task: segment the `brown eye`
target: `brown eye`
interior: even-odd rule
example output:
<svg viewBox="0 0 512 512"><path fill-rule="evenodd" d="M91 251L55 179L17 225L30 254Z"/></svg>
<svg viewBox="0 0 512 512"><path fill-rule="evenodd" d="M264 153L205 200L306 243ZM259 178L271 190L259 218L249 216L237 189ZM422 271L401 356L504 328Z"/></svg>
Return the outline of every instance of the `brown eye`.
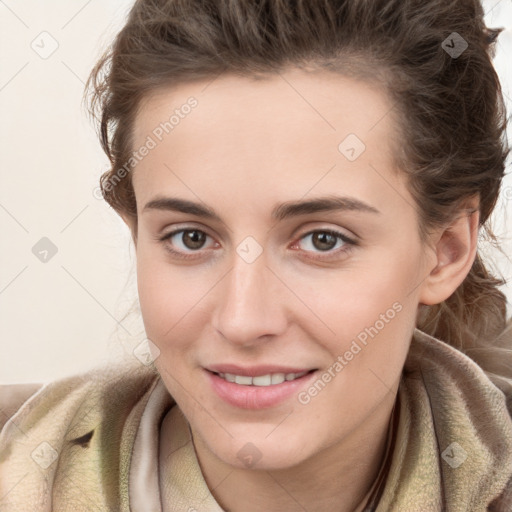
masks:
<svg viewBox="0 0 512 512"><path fill-rule="evenodd" d="M300 238L298 242L294 244L293 248L297 247L307 253L313 253L313 258L321 258L324 256L314 256L314 254L325 253L325 257L336 257L346 253L357 245L357 242L351 239L342 233L337 231L329 230L316 230L305 234Z"/></svg>
<svg viewBox="0 0 512 512"><path fill-rule="evenodd" d="M315 232L312 237L312 242L314 247L322 251L329 250L333 248L336 244L338 237L329 232Z"/></svg>
<svg viewBox="0 0 512 512"><path fill-rule="evenodd" d="M161 243L163 243L166 250L177 257L184 258L199 257L202 248L204 248L206 239L211 237L202 231L197 229L179 229L164 235L159 239Z"/></svg>
<svg viewBox="0 0 512 512"><path fill-rule="evenodd" d="M199 230L184 230L182 235L181 240L186 247L190 249L200 249L204 243L207 235Z"/></svg>

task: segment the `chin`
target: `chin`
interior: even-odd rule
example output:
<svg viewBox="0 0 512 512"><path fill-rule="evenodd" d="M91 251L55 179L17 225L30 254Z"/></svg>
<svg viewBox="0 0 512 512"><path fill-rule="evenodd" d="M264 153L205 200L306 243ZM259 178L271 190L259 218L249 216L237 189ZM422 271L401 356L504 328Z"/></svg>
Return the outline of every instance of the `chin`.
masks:
<svg viewBox="0 0 512 512"><path fill-rule="evenodd" d="M303 442L292 441L288 436L288 443L285 443L283 438L277 437L273 440L262 435L258 437L246 435L242 439L238 437L230 440L226 445L207 439L207 444L210 451L219 459L227 465L240 469L267 470L276 470L287 469L300 464L306 460L308 456L305 452L306 447ZM297 450L300 445L301 451Z"/></svg>

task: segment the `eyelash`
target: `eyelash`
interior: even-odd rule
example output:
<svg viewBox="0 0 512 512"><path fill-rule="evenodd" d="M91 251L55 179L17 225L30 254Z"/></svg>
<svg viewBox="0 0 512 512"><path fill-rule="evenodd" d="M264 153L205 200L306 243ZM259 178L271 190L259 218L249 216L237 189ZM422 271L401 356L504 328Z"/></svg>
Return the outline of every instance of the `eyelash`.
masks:
<svg viewBox="0 0 512 512"><path fill-rule="evenodd" d="M301 235L297 242L293 243L294 247L301 240L306 237L316 233L326 233L335 236L337 239L342 241L346 245L336 250L329 249L323 253L330 255L327 257L313 257L310 259L319 260L326 260L331 259L332 254L337 255L345 254L349 252L358 245L358 242L348 237L344 234L338 231L330 229L317 229L305 233ZM190 259L197 258L197 254L185 254L171 248L166 242L175 235L179 233L183 233L189 231L195 231L203 233L207 236L210 236L203 231L195 228L181 228L166 234L158 238L159 241L164 244L166 251L181 259Z"/></svg>

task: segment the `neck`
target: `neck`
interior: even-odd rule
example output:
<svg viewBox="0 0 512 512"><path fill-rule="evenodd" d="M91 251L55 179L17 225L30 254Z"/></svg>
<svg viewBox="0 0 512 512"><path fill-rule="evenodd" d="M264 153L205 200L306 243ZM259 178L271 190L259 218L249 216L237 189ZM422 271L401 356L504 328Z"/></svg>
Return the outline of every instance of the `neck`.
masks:
<svg viewBox="0 0 512 512"><path fill-rule="evenodd" d="M360 512L364 511L385 458L391 417L397 393L390 394L387 401L379 406L366 421L335 445L328 447L294 467L282 469L239 469L225 463L216 457L204 444L200 436L192 430L193 439L196 452L205 480L215 499L224 510L232 512L267 512L273 510L286 510L292 512L308 510L321 510L325 512Z"/></svg>

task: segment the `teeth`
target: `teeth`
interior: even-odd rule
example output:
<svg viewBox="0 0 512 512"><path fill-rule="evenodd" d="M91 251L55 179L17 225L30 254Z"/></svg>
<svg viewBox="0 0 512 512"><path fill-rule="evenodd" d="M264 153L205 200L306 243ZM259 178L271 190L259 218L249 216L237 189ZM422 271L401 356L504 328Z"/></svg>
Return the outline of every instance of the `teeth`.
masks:
<svg viewBox="0 0 512 512"><path fill-rule="evenodd" d="M248 376L235 376L235 383L243 385L251 385L252 383L252 377Z"/></svg>
<svg viewBox="0 0 512 512"><path fill-rule="evenodd" d="M279 384L285 381L285 377L286 378L284 373L277 373L271 375L271 384Z"/></svg>
<svg viewBox="0 0 512 512"><path fill-rule="evenodd" d="M282 373L268 374L254 377L246 376L242 376L226 373L217 374L226 381L242 385L267 386L279 384L285 381L291 381L301 377L309 372L305 371L301 373L292 373L286 374Z"/></svg>
<svg viewBox="0 0 512 512"><path fill-rule="evenodd" d="M272 376L269 374L261 376L256 376L251 378L249 377L250 384L257 386L268 386L272 384L272 380L271 382ZM238 376L236 382L238 383Z"/></svg>

